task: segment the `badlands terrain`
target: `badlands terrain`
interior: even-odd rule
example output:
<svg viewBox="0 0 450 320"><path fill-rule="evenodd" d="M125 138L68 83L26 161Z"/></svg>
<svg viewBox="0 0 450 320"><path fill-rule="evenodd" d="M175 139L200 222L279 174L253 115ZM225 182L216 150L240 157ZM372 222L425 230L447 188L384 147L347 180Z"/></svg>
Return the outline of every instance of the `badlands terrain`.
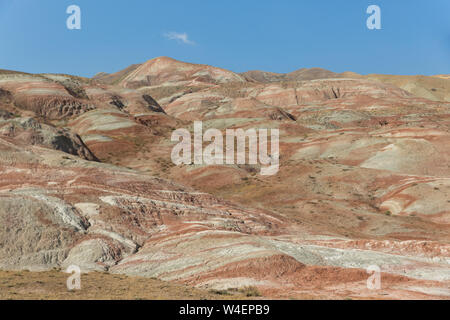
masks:
<svg viewBox="0 0 450 320"><path fill-rule="evenodd" d="M250 288L267 299L450 299L450 79L448 75L420 76L361 75L349 72L339 74L317 68L299 70L285 75L255 70L240 74L210 66L189 64L161 56L113 74L100 73L91 79L67 75L37 74L0 70L0 270L4 270L0 289L11 293L0 295L1 299L30 297L8 276L20 275L23 282L49 278L49 272L77 265L90 275L87 286L101 290L102 284L127 283L129 289L139 282L136 277L168 282L167 286L154 282L155 294L143 298L216 298L215 293L228 293ZM171 133L178 128L191 128L196 120L202 120L204 129L269 128L280 129L280 170L275 176L261 176L258 165L174 165L171 160ZM369 265L381 268L381 290L369 290L367 284ZM54 291L45 280L39 280L32 290ZM117 298L117 293L104 291L98 295L86 293L86 297ZM65 274L58 285L64 291ZM130 293L122 298L140 298Z"/></svg>

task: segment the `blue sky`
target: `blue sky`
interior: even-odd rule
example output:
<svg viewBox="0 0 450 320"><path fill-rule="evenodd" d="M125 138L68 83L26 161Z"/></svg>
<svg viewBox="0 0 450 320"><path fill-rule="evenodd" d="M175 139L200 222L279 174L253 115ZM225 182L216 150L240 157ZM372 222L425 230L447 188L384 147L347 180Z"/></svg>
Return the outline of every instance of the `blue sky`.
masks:
<svg viewBox="0 0 450 320"><path fill-rule="evenodd" d="M337 72L352 71L364 74L373 73L398 74L450 74L450 0L341 0L230 0L226 1L212 0L130 0L126 1L86 0L0 0L0 68L37 73L46 72L91 76L100 71L114 72L134 63L139 63L158 56L168 56L184 61L208 64L239 72L256 69L277 72L289 72L304 67L321 67ZM380 5L382 16L382 30L368 30L366 26L366 8L372 4ZM73 4L80 6L82 14L82 30L70 30L66 29L67 7Z"/></svg>

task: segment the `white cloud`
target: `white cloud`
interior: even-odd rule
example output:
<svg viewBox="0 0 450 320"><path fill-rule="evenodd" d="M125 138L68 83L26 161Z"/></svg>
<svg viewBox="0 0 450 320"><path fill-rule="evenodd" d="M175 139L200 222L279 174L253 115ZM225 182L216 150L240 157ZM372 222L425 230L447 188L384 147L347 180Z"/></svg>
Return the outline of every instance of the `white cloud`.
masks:
<svg viewBox="0 0 450 320"><path fill-rule="evenodd" d="M189 40L187 33L169 32L164 34L165 37L171 40L175 40L181 43L192 45L195 44L193 41Z"/></svg>

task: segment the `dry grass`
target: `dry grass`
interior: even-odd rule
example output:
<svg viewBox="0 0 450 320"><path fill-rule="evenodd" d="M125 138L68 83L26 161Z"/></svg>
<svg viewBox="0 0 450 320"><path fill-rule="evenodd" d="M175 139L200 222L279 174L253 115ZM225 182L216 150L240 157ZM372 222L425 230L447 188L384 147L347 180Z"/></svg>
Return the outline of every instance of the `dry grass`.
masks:
<svg viewBox="0 0 450 320"><path fill-rule="evenodd" d="M259 288L257 288L253 286L250 286L243 288L238 291L242 293L247 297L258 297L262 296L258 289Z"/></svg>
<svg viewBox="0 0 450 320"><path fill-rule="evenodd" d="M67 289L66 282L69 275L60 271L38 272L29 272L25 271L17 272L12 272L0 271L0 300L163 300L179 300L184 299L191 300L199 300L247 299L246 295L238 292L229 295L225 295L211 291L206 291L183 285L165 282L159 280L137 277L130 277L123 275L93 272L81 275L81 290L70 291Z"/></svg>

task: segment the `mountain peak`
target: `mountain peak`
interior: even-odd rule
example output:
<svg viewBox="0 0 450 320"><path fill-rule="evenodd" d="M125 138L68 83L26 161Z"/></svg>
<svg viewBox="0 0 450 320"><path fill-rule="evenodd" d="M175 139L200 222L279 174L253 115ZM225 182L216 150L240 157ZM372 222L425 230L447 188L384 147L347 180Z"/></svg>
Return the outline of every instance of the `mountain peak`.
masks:
<svg viewBox="0 0 450 320"><path fill-rule="evenodd" d="M110 83L113 78L115 84L129 88L135 88L159 85L164 83L169 84L173 84L177 83L182 84L197 82L209 84L213 84L233 82L246 82L243 77L231 71L222 69L207 65L190 63L177 60L173 58L165 56L155 58L151 59L141 64L131 66L123 70L104 78ZM95 78L99 81L99 76Z"/></svg>
<svg viewBox="0 0 450 320"><path fill-rule="evenodd" d="M153 58L149 60L146 61L146 63L153 62L182 62L167 56L161 56L159 57Z"/></svg>

